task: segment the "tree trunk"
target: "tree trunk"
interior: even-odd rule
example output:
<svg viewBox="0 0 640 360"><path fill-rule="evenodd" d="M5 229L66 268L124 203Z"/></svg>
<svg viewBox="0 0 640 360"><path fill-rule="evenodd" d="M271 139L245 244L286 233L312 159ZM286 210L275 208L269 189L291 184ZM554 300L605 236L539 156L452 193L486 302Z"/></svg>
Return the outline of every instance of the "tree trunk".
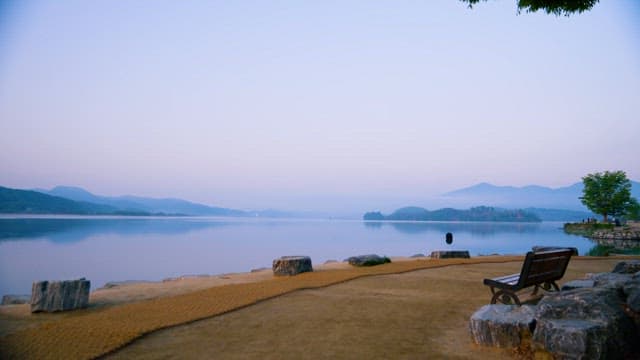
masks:
<svg viewBox="0 0 640 360"><path fill-rule="evenodd" d="M608 222L608 214L604 213L606 214L603 214L603 222L606 223Z"/></svg>

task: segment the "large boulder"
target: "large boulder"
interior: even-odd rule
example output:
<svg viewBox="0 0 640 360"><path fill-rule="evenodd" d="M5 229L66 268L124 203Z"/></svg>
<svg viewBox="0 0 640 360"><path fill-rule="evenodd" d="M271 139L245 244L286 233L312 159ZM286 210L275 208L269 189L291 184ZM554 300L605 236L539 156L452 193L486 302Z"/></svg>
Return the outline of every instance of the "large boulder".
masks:
<svg viewBox="0 0 640 360"><path fill-rule="evenodd" d="M387 256L381 256L373 254L368 255L362 255L350 257L346 260L350 265L357 266L373 266L392 262Z"/></svg>
<svg viewBox="0 0 640 360"><path fill-rule="evenodd" d="M630 260L626 261L622 261L617 263L612 271L612 273L628 274L632 274L636 273L640 271L640 260Z"/></svg>
<svg viewBox="0 0 640 360"><path fill-rule="evenodd" d="M630 310L636 313L640 313L640 273L636 273L633 277L632 280L626 283L623 288L623 293L627 298L626 303Z"/></svg>
<svg viewBox="0 0 640 360"><path fill-rule="evenodd" d="M438 251L432 251L430 255L430 257L436 259L457 258L470 258L470 256L469 251L463 250L442 250Z"/></svg>
<svg viewBox="0 0 640 360"><path fill-rule="evenodd" d="M534 350L541 350L553 354L554 358L567 359L600 359L615 358L608 350L608 340L606 325L600 322L588 320L570 319L549 319L538 322L534 334Z"/></svg>
<svg viewBox="0 0 640 360"><path fill-rule="evenodd" d="M632 280L632 274L610 273L597 273L591 275L589 279L594 281L594 286L608 288L617 289L621 290L628 282Z"/></svg>
<svg viewBox="0 0 640 360"><path fill-rule="evenodd" d="M505 348L517 347L525 340L531 338L535 322L534 318L535 310L533 306L502 305L498 304L494 305L485 305L473 314L470 319L469 329L476 344L493 346Z"/></svg>
<svg viewBox="0 0 640 360"><path fill-rule="evenodd" d="M630 353L638 339L633 321L625 313L621 304L620 293L617 288L604 287L600 288L581 288L548 295L537 304L535 317L537 321L532 344L533 349L551 352L555 357L583 359L621 358Z"/></svg>
<svg viewBox="0 0 640 360"><path fill-rule="evenodd" d="M31 302L31 312L52 312L72 310L87 307L89 301L90 281L83 278L78 280L58 281L44 281L34 282L32 286Z"/></svg>
<svg viewBox="0 0 640 360"><path fill-rule="evenodd" d="M300 273L309 272L313 271L312 264L310 257L306 256L284 256L280 258L273 260L272 268L274 275L281 276L288 276L295 275Z"/></svg>

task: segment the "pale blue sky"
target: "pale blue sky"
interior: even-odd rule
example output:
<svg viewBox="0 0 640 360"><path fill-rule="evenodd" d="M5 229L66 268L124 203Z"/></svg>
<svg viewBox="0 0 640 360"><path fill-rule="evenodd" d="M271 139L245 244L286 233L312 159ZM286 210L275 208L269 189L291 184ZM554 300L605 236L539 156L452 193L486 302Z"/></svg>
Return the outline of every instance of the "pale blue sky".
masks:
<svg viewBox="0 0 640 360"><path fill-rule="evenodd" d="M604 0L587 13L566 18L533 13L517 15L515 0L489 1L470 9L456 0L402 1L362 1L29 1L0 5L0 185L19 188L49 188L60 184L80 186L102 195L133 194L158 197L176 197L227 207L357 211L413 204L428 207L431 196L480 182L520 186L531 184L555 187L573 184L590 172L621 169L632 179L640 179L639 145L640 123L640 2L634 0Z"/></svg>

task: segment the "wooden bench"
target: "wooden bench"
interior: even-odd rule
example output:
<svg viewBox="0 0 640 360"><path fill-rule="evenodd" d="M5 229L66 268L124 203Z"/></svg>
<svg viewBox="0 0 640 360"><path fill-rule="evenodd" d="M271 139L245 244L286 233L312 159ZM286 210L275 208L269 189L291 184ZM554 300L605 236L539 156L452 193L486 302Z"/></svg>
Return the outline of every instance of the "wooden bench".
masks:
<svg viewBox="0 0 640 360"><path fill-rule="evenodd" d="M493 296L491 300L491 304L498 302L505 304L511 304L513 300L518 306L522 303L515 292L535 285L532 295L536 295L540 287L547 291L560 291L556 281L563 277L571 257L577 249L569 248L561 248L552 250L537 252L528 252L520 273L489 279L484 279L484 284L490 287Z"/></svg>

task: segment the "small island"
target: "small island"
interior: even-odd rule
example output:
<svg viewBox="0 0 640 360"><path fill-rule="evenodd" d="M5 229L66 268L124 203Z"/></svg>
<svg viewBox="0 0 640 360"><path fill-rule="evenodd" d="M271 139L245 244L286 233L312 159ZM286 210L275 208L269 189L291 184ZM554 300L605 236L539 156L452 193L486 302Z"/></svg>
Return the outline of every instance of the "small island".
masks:
<svg viewBox="0 0 640 360"><path fill-rule="evenodd" d="M401 221L473 221L496 222L541 222L541 219L536 215L521 209L510 210L508 209L498 209L486 206L480 206L464 210L449 208L445 208L432 211L419 207L404 207L399 209L388 215L384 215L380 212L368 212L364 214L363 219L369 221L380 221L384 220Z"/></svg>

